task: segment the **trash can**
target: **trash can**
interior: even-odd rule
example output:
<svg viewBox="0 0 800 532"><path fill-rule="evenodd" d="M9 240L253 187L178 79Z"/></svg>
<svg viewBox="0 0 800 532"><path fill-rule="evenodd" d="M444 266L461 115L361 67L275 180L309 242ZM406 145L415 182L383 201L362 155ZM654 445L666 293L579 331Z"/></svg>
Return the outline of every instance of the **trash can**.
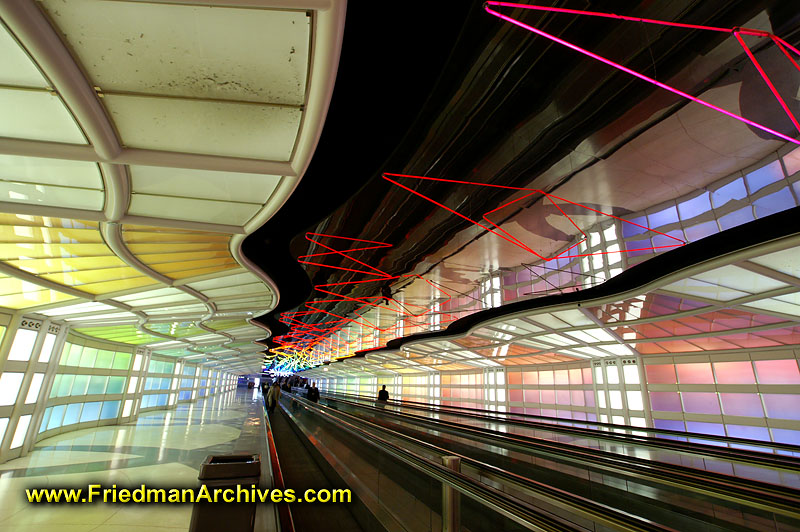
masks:
<svg viewBox="0 0 800 532"><path fill-rule="evenodd" d="M201 465L198 479L202 485L206 485L212 497L217 489L232 489L236 497L237 484L250 493L250 485L259 486L261 467L261 457L257 454L233 454L231 455L209 455ZM189 532L216 532L222 530L229 532L253 532L256 509L255 501L226 503L220 495L218 503L198 502L194 503Z"/></svg>

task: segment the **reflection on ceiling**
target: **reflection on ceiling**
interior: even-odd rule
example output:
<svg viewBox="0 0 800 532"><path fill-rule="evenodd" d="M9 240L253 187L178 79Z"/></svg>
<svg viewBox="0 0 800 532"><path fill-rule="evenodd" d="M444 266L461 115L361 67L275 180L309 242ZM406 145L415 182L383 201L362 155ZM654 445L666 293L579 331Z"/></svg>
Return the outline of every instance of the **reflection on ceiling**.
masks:
<svg viewBox="0 0 800 532"><path fill-rule="evenodd" d="M5 3L0 7L0 106L3 116L0 133L0 307L69 324L77 333L110 341L147 346L160 353L240 371L260 371L262 347L252 341L267 334L248 320L276 306L279 294L270 280L240 256L242 238L262 225L281 206L305 170L318 137L330 97L340 47L344 5L334 0L323 10L271 8L268 3L242 8L205 2L189 5L91 0L49 1Z"/></svg>

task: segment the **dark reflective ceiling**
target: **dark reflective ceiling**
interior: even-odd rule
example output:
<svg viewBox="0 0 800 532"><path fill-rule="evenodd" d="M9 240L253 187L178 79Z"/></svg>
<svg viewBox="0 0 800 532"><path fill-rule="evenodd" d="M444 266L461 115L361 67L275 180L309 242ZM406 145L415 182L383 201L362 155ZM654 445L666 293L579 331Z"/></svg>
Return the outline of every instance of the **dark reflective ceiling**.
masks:
<svg viewBox="0 0 800 532"><path fill-rule="evenodd" d="M354 272L298 265L296 257L313 252L303 234L308 231L390 243L394 247L365 251L356 257L393 275L434 267L444 259L438 252L470 224L380 178L383 171L523 187L532 185L556 194L576 173L606 159L653 125L669 118L687 105L686 101L485 14L479 2L448 3L447 7L434 3L364 9L352 3L348 13L340 69L327 121L311 166L293 196L273 219L246 240L243 251L276 281L281 293L280 305L261 320L278 336L287 329L274 318L314 297L310 285L357 280ZM766 105L743 54L733 60L718 61L706 55L728 36L712 32L640 25L620 29L619 22L524 11L515 15L527 22L661 80L672 80L689 94L741 82L741 112L788 134L791 126L778 109ZM794 44L797 21L784 18L785 1L699 1L627 3L625 15L725 27L744 25L765 9L777 34ZM487 189L416 180L410 187L475 219L508 200L515 191ZM596 200L617 215L632 211L626 202L616 200L599 171ZM619 2L558 2L550 5L608 12L620 11ZM543 238L559 240L558 230L546 223L530 222L528 231ZM343 316L355 310L354 302L327 303L327 310ZM381 285L370 283L349 290L352 296L375 295ZM570 172L544 172L572 154L574 165ZM335 255L324 258L326 265L344 266L347 261ZM498 213L507 219L520 212L517 206ZM796 94L796 76L781 80ZM701 75L687 67L702 63ZM534 199L518 207L530 207ZM320 315L304 319L320 321Z"/></svg>

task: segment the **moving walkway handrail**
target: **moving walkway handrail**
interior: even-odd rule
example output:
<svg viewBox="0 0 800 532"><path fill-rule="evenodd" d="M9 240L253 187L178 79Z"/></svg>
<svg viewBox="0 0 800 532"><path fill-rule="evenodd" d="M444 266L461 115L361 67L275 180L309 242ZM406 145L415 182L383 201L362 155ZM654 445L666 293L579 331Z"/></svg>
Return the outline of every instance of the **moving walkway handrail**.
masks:
<svg viewBox="0 0 800 532"><path fill-rule="evenodd" d="M633 434L626 434L564 425L523 420L509 419L508 416L520 416L525 415L470 409L474 412L452 412L448 410L455 407L437 405L428 405L412 402L410 406L404 401L393 401L387 404L398 407L503 423L534 429L626 443L706 456L753 465L775 467L800 472L800 459L793 456L777 455L764 451L758 451L721 447L692 442L684 442ZM624 426L614 426L628 430L656 433L666 432L679 434L683 437L722 441L732 444L787 450L800 453L800 447L786 444L777 444L739 438L719 437L711 438L704 435L682 432ZM355 399L373 404L376 399L358 395L335 393L326 393L323 397L330 395L344 397L348 400ZM585 422L589 424L606 425L601 423Z"/></svg>
<svg viewBox="0 0 800 532"><path fill-rule="evenodd" d="M467 464L483 473L488 473L514 486L533 493L548 503L578 515L588 520L612 527L617 530L628 531L659 531L664 532L672 529L637 516L545 484L502 469L475 459L392 430L354 415L301 399L301 404L324 413L329 417L341 419L345 418L351 422L365 425L371 430L387 434L421 448L442 456L456 456L460 458L462 466Z"/></svg>
<svg viewBox="0 0 800 532"><path fill-rule="evenodd" d="M265 410L264 415L266 427L270 461L273 475L273 489L285 490L285 486L278 456L268 415ZM291 511L287 503L278 503L278 509L280 522L281 532L295 532L294 524Z"/></svg>
<svg viewBox="0 0 800 532"><path fill-rule="evenodd" d="M541 453L579 464L584 468L615 472L623 471L631 476L648 480L655 480L661 483L738 503L746 503L753 507L800 519L800 491L781 486L683 466L660 462L552 441L511 434L493 430L378 408L339 399L335 400L420 425L428 426L440 431L447 431L462 436L467 433L477 440L486 440L529 453Z"/></svg>
<svg viewBox="0 0 800 532"><path fill-rule="evenodd" d="M462 494L497 512L530 530L542 532L554 532L583 530L577 526L543 514L539 510L524 502L513 498L508 495L419 455L363 430L348 422L337 418L318 409L315 413L333 423L339 429L374 448L395 458L434 479L457 490ZM306 401L301 402L289 394L285 394L305 409L310 409ZM297 424L296 417L281 403L282 410Z"/></svg>

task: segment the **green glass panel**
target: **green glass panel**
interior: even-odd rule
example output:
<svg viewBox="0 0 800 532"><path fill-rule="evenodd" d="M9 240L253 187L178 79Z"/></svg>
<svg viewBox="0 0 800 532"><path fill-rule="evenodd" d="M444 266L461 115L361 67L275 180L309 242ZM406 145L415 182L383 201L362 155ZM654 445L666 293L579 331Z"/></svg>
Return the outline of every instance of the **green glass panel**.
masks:
<svg viewBox="0 0 800 532"><path fill-rule="evenodd" d="M60 365L66 365L67 363L68 358L70 350L73 344L70 343L66 341L62 349L61 356L59 362Z"/></svg>
<svg viewBox="0 0 800 532"><path fill-rule="evenodd" d="M70 350L66 365L73 366L78 366L80 361L83 348L82 346L75 344L71 344Z"/></svg>
<svg viewBox="0 0 800 532"><path fill-rule="evenodd" d="M100 419L112 419L117 417L119 410L121 401L108 401L103 403L102 410L101 409Z"/></svg>
<svg viewBox="0 0 800 532"><path fill-rule="evenodd" d="M97 357L94 366L96 368L111 368L114 356L114 352L105 350L100 350L97 355Z"/></svg>
<svg viewBox="0 0 800 532"><path fill-rule="evenodd" d="M113 369L127 370L130 368L132 356L130 353L116 352L116 354L113 363Z"/></svg>
<svg viewBox="0 0 800 532"><path fill-rule="evenodd" d="M57 393L59 389L60 382L62 378L62 375L56 375L54 379L53 383L51 387L51 391L49 397L52 398L57 396Z"/></svg>
<svg viewBox="0 0 800 532"><path fill-rule="evenodd" d="M105 393L106 383L107 385L108 377L106 376L91 376L87 393L89 395L97 394L101 394Z"/></svg>
<svg viewBox="0 0 800 532"><path fill-rule="evenodd" d="M95 359L96 359L98 350L95 348L84 347L83 352L81 356L80 363L80 367L90 368L94 367Z"/></svg>
<svg viewBox="0 0 800 532"><path fill-rule="evenodd" d="M123 392L125 385L126 381L126 377L116 376L111 376L109 380L106 392L108 394L118 394Z"/></svg>
<svg viewBox="0 0 800 532"><path fill-rule="evenodd" d="M59 385L57 397L65 397L69 395L72 387L75 375L62 375L61 381Z"/></svg>
<svg viewBox="0 0 800 532"><path fill-rule="evenodd" d="M71 396L85 395L88 386L89 380L89 375L75 375L74 382L72 387Z"/></svg>

